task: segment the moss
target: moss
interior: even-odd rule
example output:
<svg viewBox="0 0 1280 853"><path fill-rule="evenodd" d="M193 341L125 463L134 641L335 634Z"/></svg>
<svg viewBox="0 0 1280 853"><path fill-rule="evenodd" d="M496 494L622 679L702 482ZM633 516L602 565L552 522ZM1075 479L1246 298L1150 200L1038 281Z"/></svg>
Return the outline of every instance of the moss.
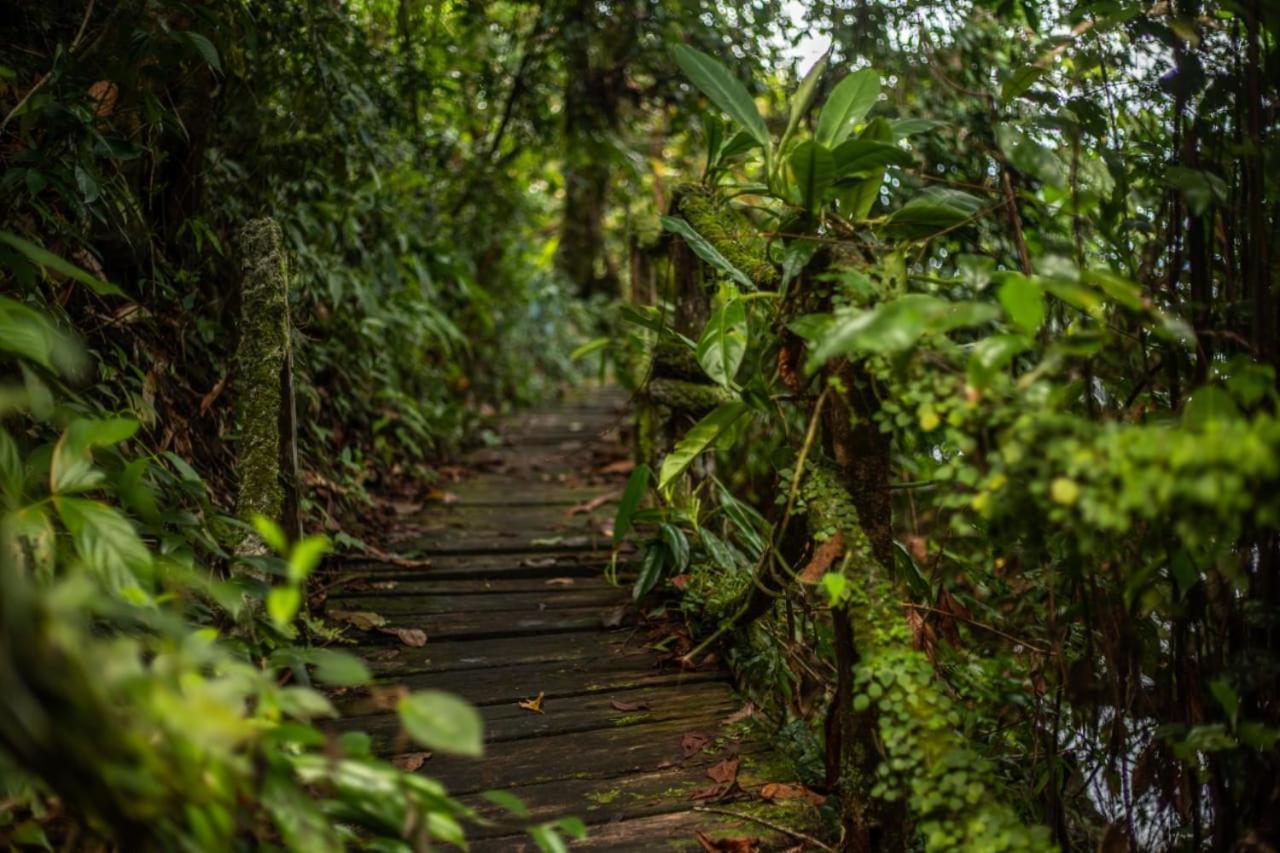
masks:
<svg viewBox="0 0 1280 853"><path fill-rule="evenodd" d="M734 393L718 385L700 384L677 379L657 378L650 381L648 388L649 397L654 401L675 410L692 414L702 414L723 403L738 399Z"/></svg>
<svg viewBox="0 0 1280 853"><path fill-rule="evenodd" d="M706 187L689 185L680 189L679 210L692 226L731 263L745 274L760 288L765 289L775 284L778 278L778 270L768 259L766 242L747 218Z"/></svg>
<svg viewBox="0 0 1280 853"><path fill-rule="evenodd" d="M236 235L242 275L241 334L236 354L237 400L236 408L238 493L236 515L246 521L256 514L280 520L284 507L284 491L281 479L281 440L282 372L289 356L290 327L286 257L280 228L273 220L267 218L249 221ZM241 544L240 552L261 553L266 546L247 540Z"/></svg>
<svg viewBox="0 0 1280 853"><path fill-rule="evenodd" d="M643 722L652 718L652 713L634 713L617 717L612 720L614 726L621 726L632 725L638 723Z"/></svg>
<svg viewBox="0 0 1280 853"><path fill-rule="evenodd" d="M696 381L704 381L706 376L693 351L684 342L667 337L659 340L654 346L652 354L652 375L662 377L673 377Z"/></svg>
<svg viewBox="0 0 1280 853"><path fill-rule="evenodd" d="M586 795L586 799L593 804L591 808L596 808L602 805L606 805L611 803L618 799L622 792L620 788L614 788L607 791L590 792Z"/></svg>

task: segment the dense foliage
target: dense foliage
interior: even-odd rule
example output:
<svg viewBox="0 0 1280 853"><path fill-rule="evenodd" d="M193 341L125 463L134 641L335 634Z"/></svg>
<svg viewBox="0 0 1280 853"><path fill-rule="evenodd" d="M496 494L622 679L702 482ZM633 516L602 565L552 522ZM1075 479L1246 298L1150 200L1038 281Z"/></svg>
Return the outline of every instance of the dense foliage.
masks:
<svg viewBox="0 0 1280 853"><path fill-rule="evenodd" d="M827 793L827 833L845 849L1268 849L1279 834L1280 482L1277 119L1280 18L1264 0L719 3L666 0L513 0L16 3L0 19L0 488L0 836L17 845L181 849L416 849L461 840L472 814L428 778L375 759L363 734L328 735L316 721L334 712L322 687L364 683L370 675L307 610L308 581L330 544L357 549L375 492L405 478L430 482L433 462L483 435L485 415L538 398L576 373L570 351L635 389L640 461L620 502L614 536L634 543L635 593L670 592L697 639L689 660L721 649L808 786ZM306 531L291 541L270 519L237 517L241 320L238 228L261 215L277 220L287 241ZM424 691L399 704L404 731L428 749L480 750L478 717L456 698ZM831 44L812 67L788 67L804 34ZM545 850L582 830L572 822L530 828ZM250 557L236 545L253 532L272 553Z"/></svg>
<svg viewBox="0 0 1280 853"><path fill-rule="evenodd" d="M738 671L775 710L779 734L807 754L811 785L841 794L840 828L847 850L893 849L915 837L928 849L1240 849L1271 849L1277 792L1276 617L1280 422L1276 422L1275 177L1275 23L1259 5L1084 3L1058 9L1046 4L949 6L872 4L830 14L833 50L792 88L787 107L764 118L741 81L709 55L676 46L674 58L707 100L703 160L666 215L662 300L628 316L651 357L642 373L644 450L656 467L632 478L636 495L654 478L661 500L651 511L626 501L618 528L660 524L645 544L637 594L676 574L689 618L729 644Z"/></svg>

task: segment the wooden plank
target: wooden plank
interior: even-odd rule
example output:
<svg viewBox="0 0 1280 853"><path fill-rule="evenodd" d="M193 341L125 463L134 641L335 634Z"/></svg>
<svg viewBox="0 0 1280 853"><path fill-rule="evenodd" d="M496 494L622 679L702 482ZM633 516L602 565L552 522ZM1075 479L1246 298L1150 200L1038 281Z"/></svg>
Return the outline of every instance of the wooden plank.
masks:
<svg viewBox="0 0 1280 853"><path fill-rule="evenodd" d="M540 590L526 592L505 592L500 594L422 595L400 590L394 592L352 597L330 595L326 609L371 611L387 616L394 614L434 615L455 613L508 612L534 611L589 607L604 609L629 601L630 597L626 591L611 587L581 588L542 585Z"/></svg>
<svg viewBox="0 0 1280 853"><path fill-rule="evenodd" d="M619 590L602 577L552 578L473 578L449 580L412 580L378 579L373 580L385 586L371 587L366 575L352 577L347 583L334 586L329 593L329 599L357 600L367 597L384 597L392 594L409 596L426 595L486 597L513 594L534 593L551 589L565 592ZM356 589L355 584L363 585Z"/></svg>
<svg viewBox="0 0 1280 853"><path fill-rule="evenodd" d="M510 611L455 612L423 615L407 613L377 614L386 617L386 628L407 628L425 630L428 640L485 639L556 633L603 630L606 622L620 624L616 607L577 606L557 609ZM351 626L346 636L359 637L365 645L388 645L402 642L397 636L379 631L362 631ZM634 614L628 610L621 614L621 625L634 621Z"/></svg>
<svg viewBox="0 0 1280 853"><path fill-rule="evenodd" d="M611 690L586 695L550 696L543 701L543 713L536 713L519 706L516 698L505 699L503 703L484 705L480 708L485 724L486 743L498 743L533 738L581 733L604 729L611 730L646 724L705 719L710 714L718 714L722 718L734 712L741 704L728 685L721 681L677 685L665 684L659 686ZM334 730L358 729L371 735L377 752L413 751L400 742L402 734L398 717L393 713L384 712L375 716L347 719L335 724ZM621 713L610 704L616 699L648 703L648 711ZM524 693L530 699L534 693Z"/></svg>
<svg viewBox="0 0 1280 853"><path fill-rule="evenodd" d="M530 664L632 656L652 658L630 630L620 629L608 632L594 633L576 632L513 638L499 638L445 641L429 641L425 647L392 646L384 648L365 646L351 648L351 652L364 658L375 675L387 676L393 673L404 674L475 670L496 667L518 667Z"/></svg>
<svg viewBox="0 0 1280 853"><path fill-rule="evenodd" d="M492 667L485 669L460 669L393 677L381 682L371 691L350 691L338 697L339 707L346 716L380 713L382 709L368 696L384 693L388 687L399 685L411 690L436 689L454 692L476 705L512 703L544 693L549 702L563 697L602 694L611 695L644 686L657 685L678 688L710 682L726 682L727 673L713 669L688 672L656 667L650 654L642 653L580 661L556 661L519 667Z"/></svg>
<svg viewBox="0 0 1280 853"><path fill-rule="evenodd" d="M588 851L703 850L694 833L701 831L714 838L749 838L755 841L753 849L761 852L789 850L796 848L796 840L745 818L737 818L716 814L683 810L603 823L589 827L588 839L571 843L570 849ZM508 835L479 840L470 848L477 853L492 851L509 851L513 853L536 853L539 847L526 835ZM779 816L778 822L785 821L785 816ZM761 816L768 820L768 810Z"/></svg>
<svg viewBox="0 0 1280 853"><path fill-rule="evenodd" d="M680 742L687 732L713 730L725 717L719 708L711 712L665 721L509 741L482 759L470 759L457 756L435 755L423 765L421 772L441 781L454 794L464 794L517 785L571 779L607 778L634 773L651 772L675 765L684 758ZM406 743L404 749L412 753L414 747Z"/></svg>

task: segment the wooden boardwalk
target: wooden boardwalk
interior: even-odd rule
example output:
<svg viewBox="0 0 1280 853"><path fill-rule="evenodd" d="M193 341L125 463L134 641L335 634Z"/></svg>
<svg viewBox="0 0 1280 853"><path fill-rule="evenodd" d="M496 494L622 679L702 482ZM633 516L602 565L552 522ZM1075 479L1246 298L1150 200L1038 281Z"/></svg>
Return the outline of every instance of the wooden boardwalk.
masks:
<svg viewBox="0 0 1280 853"><path fill-rule="evenodd" d="M525 801L536 823L572 814L589 824L590 836L573 849L608 850L694 849L753 850L808 849L794 837L770 830L769 824L812 822L814 806L794 800L773 804L760 800L759 788L775 779L767 749L744 736L743 704L721 668L682 669L673 659L670 623L646 618L632 605L628 585L613 586L605 580L610 544L608 530L625 477L624 399L615 392L600 392L510 419L501 432L502 444L467 459L472 472L424 507L406 505L386 550L431 561L430 566L371 564L329 594L325 607L332 611L377 613L388 621L380 630L361 633L360 652L380 680L377 690L342 696L343 724L371 733L377 750L442 781L454 795L496 822L470 829L474 850L536 850L514 821L480 795L489 789L507 790ZM396 717L387 710L397 687L454 691L479 707L486 725L486 757L479 760L422 754L399 733ZM424 631L426 645L409 646L387 628ZM542 695L541 714L519 705Z"/></svg>

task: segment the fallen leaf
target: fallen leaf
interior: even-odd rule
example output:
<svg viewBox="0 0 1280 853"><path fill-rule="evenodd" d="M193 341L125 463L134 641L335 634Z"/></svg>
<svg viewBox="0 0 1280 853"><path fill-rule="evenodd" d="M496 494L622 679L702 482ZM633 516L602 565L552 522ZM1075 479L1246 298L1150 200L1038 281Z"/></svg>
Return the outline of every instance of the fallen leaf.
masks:
<svg viewBox="0 0 1280 853"><path fill-rule="evenodd" d="M384 710L390 710L395 708L399 701L409 695L409 689L403 685L397 685L386 687L371 685L367 690L370 701L375 707Z"/></svg>
<svg viewBox="0 0 1280 853"><path fill-rule="evenodd" d="M798 784L775 783L767 783L761 787L759 794L762 799L774 801L797 799L803 799L815 805L821 805L827 801L825 797L810 790L806 787Z"/></svg>
<svg viewBox="0 0 1280 853"><path fill-rule="evenodd" d="M384 626L387 622L386 618L374 612L366 611L329 610L328 614L330 618L341 622L345 622L363 630L372 630Z"/></svg>
<svg viewBox="0 0 1280 853"><path fill-rule="evenodd" d="M422 647L426 645L427 641L427 636L424 630L413 628L388 628L384 627L380 629L383 633L398 637L404 645L412 647Z"/></svg>
<svg viewBox="0 0 1280 853"><path fill-rule="evenodd" d="M739 759L735 758L730 758L724 760L709 768L706 772L706 776L719 784L725 785L735 783L739 766Z"/></svg>
<svg viewBox="0 0 1280 853"><path fill-rule="evenodd" d="M613 490L597 496L582 503L573 506L568 509L565 514L570 517L579 514L588 514L599 508L606 503L619 497L620 491Z"/></svg>
<svg viewBox="0 0 1280 853"><path fill-rule="evenodd" d="M821 544L815 551L809 562L799 574L798 578L802 583L811 584L816 584L820 582L823 576L838 557L843 553L844 545L844 534L838 529L832 538Z"/></svg>
<svg viewBox="0 0 1280 853"><path fill-rule="evenodd" d="M541 558L527 558L521 562L523 567L540 568L549 567L555 565L558 560L554 557L545 557Z"/></svg>
<svg viewBox="0 0 1280 853"><path fill-rule="evenodd" d="M113 114L118 98L118 88L115 83L104 80L99 80L91 85L88 90L88 95L94 103L94 115L99 118L106 118Z"/></svg>
<svg viewBox="0 0 1280 853"><path fill-rule="evenodd" d="M213 404L222 393L227 383L227 377L224 376L201 398L199 410L201 417L207 414Z"/></svg>
<svg viewBox="0 0 1280 853"><path fill-rule="evenodd" d="M759 848L757 839L748 837L714 838L700 831L695 831L695 838L701 846L704 853L753 853Z"/></svg>
<svg viewBox="0 0 1280 853"><path fill-rule="evenodd" d="M608 464L598 469L601 474L614 474L629 473L634 469L636 464L634 460L626 459L622 459Z"/></svg>
<svg viewBox="0 0 1280 853"><path fill-rule="evenodd" d="M548 579L544 583L544 585L553 586L570 586L575 584L575 579L571 577L557 577Z"/></svg>
<svg viewBox="0 0 1280 853"><path fill-rule="evenodd" d="M747 701L739 710L734 712L725 718L723 722L726 725L732 725L755 715L757 709L752 701Z"/></svg>
<svg viewBox="0 0 1280 853"><path fill-rule="evenodd" d="M620 712L631 712L643 710L648 710L650 706L645 701L639 701L629 702L611 698L610 703L611 707Z"/></svg>
<svg viewBox="0 0 1280 853"><path fill-rule="evenodd" d="M432 757L432 752L414 752L391 757L391 763L400 770L407 772L414 772L421 768L426 761Z"/></svg>
<svg viewBox="0 0 1280 853"><path fill-rule="evenodd" d="M420 511L424 508L422 503L411 501L393 501L389 503L396 515L402 516L411 515Z"/></svg>
<svg viewBox="0 0 1280 853"><path fill-rule="evenodd" d="M681 750L683 757L688 758L694 755L700 751L710 743L710 737L705 733L696 731L692 731L683 734L680 744Z"/></svg>
<svg viewBox="0 0 1280 853"><path fill-rule="evenodd" d="M446 490L436 489L433 488L427 492L426 498L431 501L442 503L447 505L457 503L459 499L456 494Z"/></svg>
<svg viewBox="0 0 1280 853"><path fill-rule="evenodd" d="M691 574L679 574L671 578L671 582L678 590L685 590L691 579Z"/></svg>
<svg viewBox="0 0 1280 853"><path fill-rule="evenodd" d="M518 706L523 709L541 714L544 713L543 706L544 696L544 692L540 691L534 699L519 700Z"/></svg>
<svg viewBox="0 0 1280 853"><path fill-rule="evenodd" d="M623 604L602 613L601 618L602 626L608 628L616 628L623 624L627 609L627 605Z"/></svg>

